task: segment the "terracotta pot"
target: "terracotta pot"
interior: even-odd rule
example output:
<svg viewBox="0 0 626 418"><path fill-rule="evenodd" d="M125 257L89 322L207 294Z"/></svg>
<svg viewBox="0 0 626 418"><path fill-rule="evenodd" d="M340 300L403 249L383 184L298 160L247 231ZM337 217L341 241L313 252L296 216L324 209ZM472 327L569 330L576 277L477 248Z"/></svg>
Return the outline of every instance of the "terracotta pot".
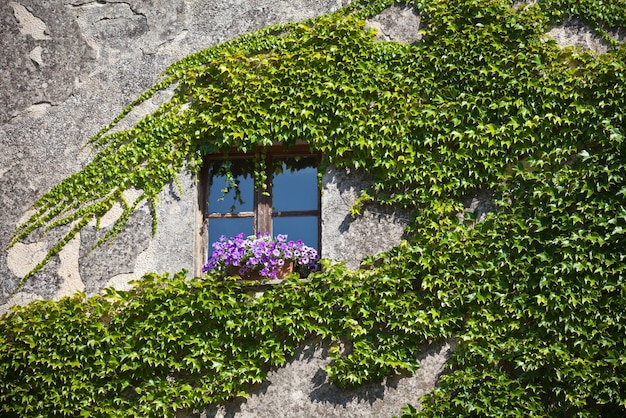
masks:
<svg viewBox="0 0 626 418"><path fill-rule="evenodd" d="M240 276L243 280L255 280L259 281L268 280L275 280L270 278L262 276L258 271L248 272L244 275L240 275L237 267L230 267L230 275L236 275ZM293 261L286 261L277 271L276 279L280 280L284 279L286 275L294 271L294 265Z"/></svg>

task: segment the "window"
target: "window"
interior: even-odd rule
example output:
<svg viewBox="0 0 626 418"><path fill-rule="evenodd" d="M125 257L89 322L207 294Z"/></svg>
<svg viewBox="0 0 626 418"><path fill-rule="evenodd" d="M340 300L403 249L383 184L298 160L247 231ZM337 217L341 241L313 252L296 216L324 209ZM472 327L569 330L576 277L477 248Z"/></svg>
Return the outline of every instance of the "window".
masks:
<svg viewBox="0 0 626 418"><path fill-rule="evenodd" d="M261 190L256 190L253 176L254 162L250 154L229 154L227 161L222 155L207 157L204 171L206 198L204 203L205 233L206 252L204 259L210 254L212 243L218 241L221 235L229 237L242 232L247 235L268 232L273 236L280 234L287 234L290 240L301 240L307 245L320 251L320 193L317 180L317 170L319 156L310 152L307 146L293 146L288 150L278 146L269 148L265 158L267 185L266 194ZM232 173L232 178L227 177L226 172Z"/></svg>

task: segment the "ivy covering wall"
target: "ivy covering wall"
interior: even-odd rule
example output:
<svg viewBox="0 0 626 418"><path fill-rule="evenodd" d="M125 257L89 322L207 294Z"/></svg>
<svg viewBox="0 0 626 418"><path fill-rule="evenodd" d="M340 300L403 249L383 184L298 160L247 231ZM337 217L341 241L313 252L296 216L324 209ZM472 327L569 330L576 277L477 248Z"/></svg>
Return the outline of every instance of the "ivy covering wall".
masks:
<svg viewBox="0 0 626 418"><path fill-rule="evenodd" d="M336 13L308 21L272 27L188 56L165 71L163 79L90 141L97 153L90 164L49 191L35 205L36 213L16 231L13 243L39 232L64 227L66 233L33 274L86 224L101 217L118 201L126 209L104 239L112 239L143 200L155 206L157 194L184 169L197 170L204 154L237 150L261 154L263 147L279 141L287 146L303 140L324 154L323 164L362 170L376 178L372 189L364 192L353 211L370 201L413 209L410 238L389 252L365 261L361 269L353 272L325 260L323 269L304 282L293 277L256 299L245 294L245 283L210 275L186 281L184 272L171 276L147 275L128 292L111 290L87 301L82 294L56 302L44 301L18 308L0 319L0 409L13 416L89 415L172 416L176 410L197 408L245 393L250 384L261 381L270 367L279 366L308 338L325 338L336 345L327 374L338 385L356 385L420 367L414 355L424 343L455 337L460 342L437 389L423 400L421 412L408 405L405 416L617 416L626 414L625 178L626 49L614 40L612 50L602 55L570 48L562 49L544 35L550 26L570 18L580 19L606 37L617 26L626 27L626 9L622 1L543 1L514 9L509 2L493 0L420 0L413 4L425 23L422 41L414 45L376 41L361 19L373 16L393 3L359 1ZM172 99L128 130L110 130L134 107L171 85L177 89ZM498 210L479 224L458 215L462 199L480 191L491 195ZM134 202L123 201L124 190L139 189L144 193Z"/></svg>

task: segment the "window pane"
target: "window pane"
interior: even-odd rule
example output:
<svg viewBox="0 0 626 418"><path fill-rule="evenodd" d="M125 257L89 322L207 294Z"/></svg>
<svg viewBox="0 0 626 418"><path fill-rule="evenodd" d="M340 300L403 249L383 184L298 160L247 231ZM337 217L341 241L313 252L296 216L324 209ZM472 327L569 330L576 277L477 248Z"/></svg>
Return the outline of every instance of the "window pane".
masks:
<svg viewBox="0 0 626 418"><path fill-rule="evenodd" d="M231 168L234 180L234 186L230 183L224 173L224 169L221 166L211 173L211 184L209 192L208 211L211 213L223 213L247 211L253 211L254 198L254 194L253 190L254 186L253 176L249 174L250 164L248 160L236 160L232 162Z"/></svg>
<svg viewBox="0 0 626 418"><path fill-rule="evenodd" d="M281 217L273 218L273 235L274 237L280 234L287 234L289 240L301 240L308 246L319 250L318 245L318 221L317 217L311 216L302 216L300 217Z"/></svg>
<svg viewBox="0 0 626 418"><path fill-rule="evenodd" d="M212 244L218 241L223 234L228 238L229 238L243 232L247 236L253 235L253 218L229 218L227 219L209 219L208 225L209 235L209 256L213 250Z"/></svg>
<svg viewBox="0 0 626 418"><path fill-rule="evenodd" d="M317 162L316 157L304 157L300 158L282 158L274 161L274 174L272 190L273 210L280 211L316 210L318 206Z"/></svg>

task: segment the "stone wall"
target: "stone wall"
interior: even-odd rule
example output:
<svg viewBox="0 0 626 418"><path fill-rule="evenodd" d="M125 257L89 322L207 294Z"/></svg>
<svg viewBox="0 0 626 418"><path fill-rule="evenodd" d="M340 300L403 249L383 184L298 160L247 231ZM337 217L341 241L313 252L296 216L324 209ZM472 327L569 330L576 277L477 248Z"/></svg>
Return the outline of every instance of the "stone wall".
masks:
<svg viewBox="0 0 626 418"><path fill-rule="evenodd" d="M323 177L322 181L324 186L322 193L322 255L333 260L345 262L347 267L351 269L357 269L363 258L389 249L396 245L403 238L404 230L409 220L409 214L389 208L372 205L365 207L361 215L352 216L350 210L360 194L361 190L367 189L371 184L366 177L358 173L353 173L331 168Z"/></svg>
<svg viewBox="0 0 626 418"><path fill-rule="evenodd" d="M0 246L0 315L12 304L23 304L34 299L57 299L81 290L92 296L106 286L126 287L129 280L148 272L174 272L184 268L197 273L201 264L199 242L201 220L196 179L187 173L181 173L182 195L174 185L162 191L157 211L159 226L156 236L151 236L151 218L147 207L140 207L124 230L114 241L90 252L91 246L112 223L114 212L101 223L104 230L97 231L94 224L87 227L58 255L15 294L16 283L44 257L47 242L27 241L5 250L16 226L28 216L30 207L45 191L89 162L89 150L82 148L86 140L107 123L133 99L158 80L160 71L183 56L267 25L308 18L338 9L344 0L13 0L0 2ZM255 390L248 402L238 401L202 412L202 416L293 416L391 416L408 402L415 403L419 395L431 390L444 364L451 346L443 345L423 348L421 371L412 377L396 376L379 385L372 385L353 391L340 391L326 383L322 369L328 361L324 346L312 344L303 349L287 366L272 373L268 382ZM330 169L323 177L322 255L356 268L363 257L390 248L401 239L408 215L371 206L357 219L350 216L350 206L369 181L358 174ZM419 42L420 18L408 7L394 6L367 23L378 31L380 41ZM602 52L607 45L579 22L568 22L548 33L563 45L576 45ZM127 118L127 125L154 108L168 93L164 93ZM481 210L478 197L468 197L468 211ZM623 41L623 31L614 35Z"/></svg>

